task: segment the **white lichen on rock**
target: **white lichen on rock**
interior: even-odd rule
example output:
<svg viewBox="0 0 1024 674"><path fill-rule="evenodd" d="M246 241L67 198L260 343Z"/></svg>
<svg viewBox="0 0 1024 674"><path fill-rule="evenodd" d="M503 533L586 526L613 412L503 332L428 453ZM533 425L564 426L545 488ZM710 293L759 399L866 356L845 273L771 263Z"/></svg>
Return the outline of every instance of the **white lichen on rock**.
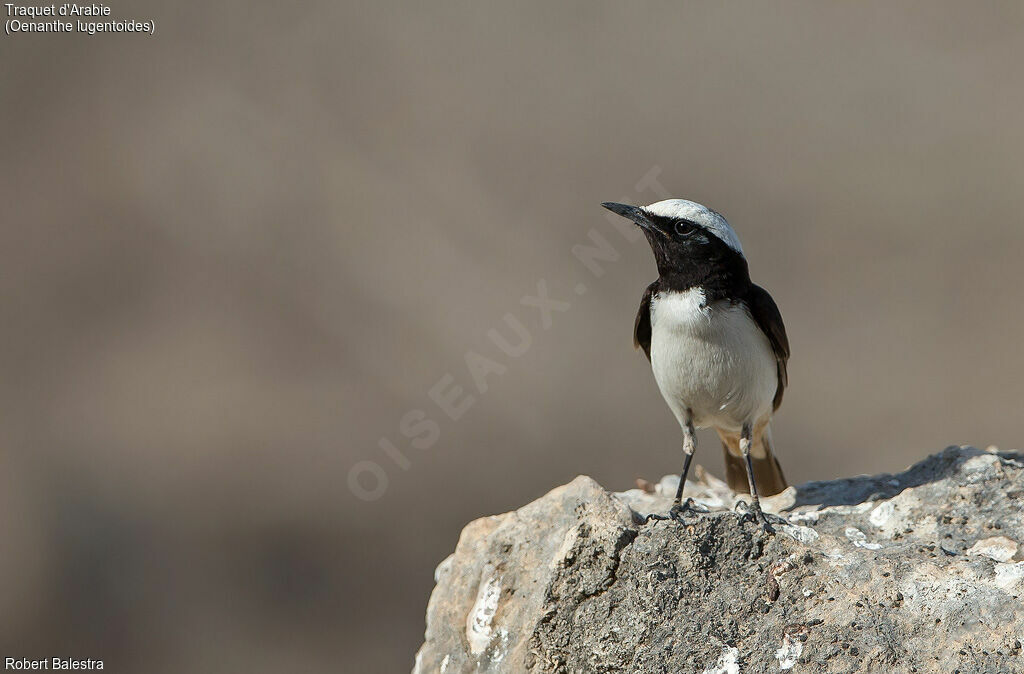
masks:
<svg viewBox="0 0 1024 674"><path fill-rule="evenodd" d="M501 593L501 584L496 578L490 577L481 583L476 600L467 617L466 628L466 638L472 654L479 655L489 646L494 635L494 630L492 624L498 605Z"/></svg>
<svg viewBox="0 0 1024 674"><path fill-rule="evenodd" d="M850 526L845 528L845 535L855 546L873 550L877 550L882 547L880 544L867 541L866 535L860 529Z"/></svg>
<svg viewBox="0 0 1024 674"><path fill-rule="evenodd" d="M781 670L787 670L792 668L798 661L803 651L803 645L801 641L787 633L784 636L782 646L776 651L775 656L778 661Z"/></svg>
<svg viewBox="0 0 1024 674"><path fill-rule="evenodd" d="M739 674L740 670L738 660L739 654L739 650L730 646L726 646L719 657L716 663L712 668L704 670L701 674Z"/></svg>

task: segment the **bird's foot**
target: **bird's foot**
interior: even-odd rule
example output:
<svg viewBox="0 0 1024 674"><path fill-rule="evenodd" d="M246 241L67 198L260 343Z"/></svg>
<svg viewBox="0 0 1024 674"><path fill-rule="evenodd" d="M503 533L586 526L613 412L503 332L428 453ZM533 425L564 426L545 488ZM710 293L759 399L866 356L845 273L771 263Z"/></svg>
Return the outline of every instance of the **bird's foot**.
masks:
<svg viewBox="0 0 1024 674"><path fill-rule="evenodd" d="M695 502L692 498L688 498L682 503L674 503L667 515L663 515L652 513L646 517L645 523L652 521L663 521L672 520L686 525L685 515L689 513L696 515L709 512L708 508Z"/></svg>
<svg viewBox="0 0 1024 674"><path fill-rule="evenodd" d="M769 534L775 534L775 529L773 525L787 525L789 522L782 517L777 515L765 513L761 507L759 502L755 500L751 504L741 500L734 505L734 510L742 515L741 519L744 521L751 521L760 523L765 532Z"/></svg>

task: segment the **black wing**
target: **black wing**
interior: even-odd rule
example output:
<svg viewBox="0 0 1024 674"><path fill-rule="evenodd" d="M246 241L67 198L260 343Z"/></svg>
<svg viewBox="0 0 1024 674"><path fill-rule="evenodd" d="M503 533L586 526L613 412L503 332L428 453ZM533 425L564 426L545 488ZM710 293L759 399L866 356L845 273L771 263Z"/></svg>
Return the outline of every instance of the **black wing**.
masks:
<svg viewBox="0 0 1024 674"><path fill-rule="evenodd" d="M652 329L651 325L650 306L652 296L657 289L658 281L655 281L648 286L643 295L639 309L635 320L634 331L634 346L643 349L646 356L650 361L650 349Z"/></svg>
<svg viewBox="0 0 1024 674"><path fill-rule="evenodd" d="M788 383L787 364L790 354L790 348L785 328L781 314L776 304L768 292L759 286L752 284L749 296L749 306L752 316L757 324L768 338L777 359L778 384L773 403L773 410L777 410L781 404L784 390Z"/></svg>

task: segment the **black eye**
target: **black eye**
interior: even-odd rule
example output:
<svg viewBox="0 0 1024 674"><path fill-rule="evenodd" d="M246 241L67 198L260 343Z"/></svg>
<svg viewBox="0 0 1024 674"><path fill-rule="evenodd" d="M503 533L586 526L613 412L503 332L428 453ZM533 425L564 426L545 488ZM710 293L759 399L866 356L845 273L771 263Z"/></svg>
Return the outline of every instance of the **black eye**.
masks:
<svg viewBox="0 0 1024 674"><path fill-rule="evenodd" d="M684 220L681 220L676 222L674 226L675 234L682 237L689 236L694 232L695 228L693 224Z"/></svg>

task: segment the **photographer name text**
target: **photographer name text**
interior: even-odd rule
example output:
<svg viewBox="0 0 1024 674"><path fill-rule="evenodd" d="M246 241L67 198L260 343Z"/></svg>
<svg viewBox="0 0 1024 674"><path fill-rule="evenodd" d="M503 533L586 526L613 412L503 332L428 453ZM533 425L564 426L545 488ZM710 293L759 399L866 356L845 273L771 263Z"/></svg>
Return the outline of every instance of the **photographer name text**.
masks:
<svg viewBox="0 0 1024 674"><path fill-rule="evenodd" d="M57 657L34 660L26 658L18 658L6 657L5 662L5 670L30 671L38 671L42 670L51 671L94 670L104 670L103 660L91 659L61 658Z"/></svg>

